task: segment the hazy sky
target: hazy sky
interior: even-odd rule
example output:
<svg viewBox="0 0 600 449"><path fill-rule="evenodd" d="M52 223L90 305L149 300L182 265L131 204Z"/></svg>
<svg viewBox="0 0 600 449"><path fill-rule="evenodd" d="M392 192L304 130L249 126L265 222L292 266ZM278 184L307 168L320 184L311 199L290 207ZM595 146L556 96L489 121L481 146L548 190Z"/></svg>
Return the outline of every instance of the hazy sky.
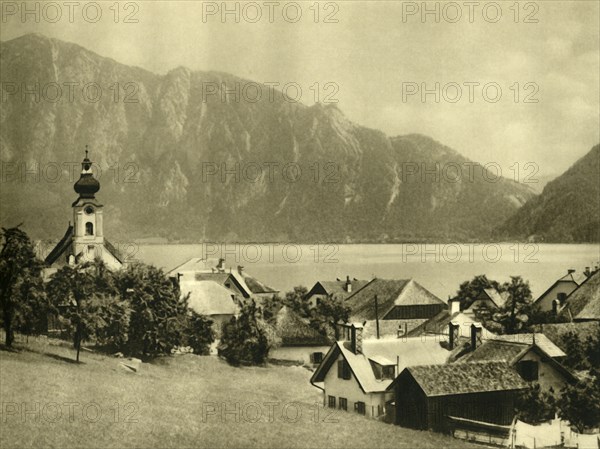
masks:
<svg viewBox="0 0 600 449"><path fill-rule="evenodd" d="M313 104L317 82L320 100L337 99L339 108L355 123L382 130L390 136L415 132L429 135L474 160L499 163L511 178L510 164L538 163L541 176L561 173L600 140L600 21L599 1L542 1L517 3L513 1L479 2L471 8L463 2L427 2L427 8L440 11L437 23L435 12L422 17L422 2L361 1L319 2L316 17L314 2L274 2L271 24L268 1L239 5L239 23L234 13L221 17L221 2L120 2L117 19L113 1L97 3L103 16L94 24L97 10L93 2L75 2L71 24L68 3L59 2L40 10L39 24L33 14L22 17L21 2L2 2L1 40L8 40L31 31L77 43L101 55L162 74L182 65L195 70L218 70L260 82L297 83L302 87L302 102ZM423 99L419 92L408 96L409 90L424 87L440 94L438 103L433 92ZM325 87L328 82L338 86L337 92ZM123 23L128 16L138 23ZM62 16L55 20L58 5ZM293 24L298 11L303 15ZM524 103L525 97L538 103ZM502 96L495 101L500 86ZM233 11L237 3L228 3Z"/></svg>

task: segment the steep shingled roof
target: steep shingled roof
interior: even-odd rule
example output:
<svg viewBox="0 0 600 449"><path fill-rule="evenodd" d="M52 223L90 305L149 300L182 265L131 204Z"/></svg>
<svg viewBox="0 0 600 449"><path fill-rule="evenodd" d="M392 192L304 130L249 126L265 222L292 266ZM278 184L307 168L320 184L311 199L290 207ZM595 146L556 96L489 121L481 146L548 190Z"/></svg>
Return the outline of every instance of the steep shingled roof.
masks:
<svg viewBox="0 0 600 449"><path fill-rule="evenodd" d="M369 283L371 281L363 280L351 280L352 291L348 292L346 289L346 280L342 280L338 281L318 281L328 295L332 295L337 298L345 299L351 296L356 293Z"/></svg>
<svg viewBox="0 0 600 449"><path fill-rule="evenodd" d="M588 322L577 322L563 323L541 324L541 332L557 346L564 351L566 350L563 340L564 336L569 333L574 333L581 341L585 341L589 337L594 336L600 329L600 321L590 321Z"/></svg>
<svg viewBox="0 0 600 449"><path fill-rule="evenodd" d="M375 278L360 290L347 298L346 303L351 309L351 321L373 320L376 318L374 297L377 295L378 301L378 310L380 319L384 317L388 313L396 306L413 305L428 305L433 304L447 306L444 302L412 279L404 280L390 280Z"/></svg>
<svg viewBox="0 0 600 449"><path fill-rule="evenodd" d="M572 320L600 320L600 271L598 271L584 281L580 286L569 295L566 300L563 308L560 313L561 316L564 316Z"/></svg>
<svg viewBox="0 0 600 449"><path fill-rule="evenodd" d="M477 363L458 363L447 365L432 365L408 367L406 369L418 384L426 395L430 397L497 391L506 391L526 389L528 386L513 368L502 362L479 362Z"/></svg>
<svg viewBox="0 0 600 449"><path fill-rule="evenodd" d="M216 282L211 280L203 281L190 281L182 282L180 287L182 294L190 293L188 305L191 309L200 314L207 315L233 315L238 312L238 308L232 296L232 292L223 286Z"/></svg>
<svg viewBox="0 0 600 449"><path fill-rule="evenodd" d="M473 351L466 354L460 360L460 362L474 362L493 361L510 363L517 358L523 353L529 350L530 345L497 340L491 340L484 343Z"/></svg>
<svg viewBox="0 0 600 449"><path fill-rule="evenodd" d="M498 340L529 345L533 344L535 339L535 345L544 351L548 356L554 358L567 356L562 349L561 349L542 333L520 333L518 334L514 334L498 335L493 337L494 340Z"/></svg>

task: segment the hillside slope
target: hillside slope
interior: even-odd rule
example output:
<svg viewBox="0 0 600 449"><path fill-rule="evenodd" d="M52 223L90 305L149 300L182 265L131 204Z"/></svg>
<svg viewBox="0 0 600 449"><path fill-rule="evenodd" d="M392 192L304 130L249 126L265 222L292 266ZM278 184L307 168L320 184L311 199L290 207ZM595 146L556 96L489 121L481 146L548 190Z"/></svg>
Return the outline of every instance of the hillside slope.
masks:
<svg viewBox="0 0 600 449"><path fill-rule="evenodd" d="M498 230L499 235L520 238L529 238L551 242L600 242L600 145L596 145L563 174L547 184L540 196L534 198L527 203L513 216L504 223Z"/></svg>

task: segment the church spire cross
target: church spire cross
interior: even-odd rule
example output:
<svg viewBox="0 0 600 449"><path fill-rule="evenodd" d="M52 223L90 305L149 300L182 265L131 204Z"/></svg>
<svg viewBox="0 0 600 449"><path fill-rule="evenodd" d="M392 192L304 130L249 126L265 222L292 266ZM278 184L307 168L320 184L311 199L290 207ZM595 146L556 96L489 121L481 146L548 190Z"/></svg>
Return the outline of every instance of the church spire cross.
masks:
<svg viewBox="0 0 600 449"><path fill-rule="evenodd" d="M88 156L88 146L86 143L85 148L85 152L86 156L85 156L87 160Z"/></svg>

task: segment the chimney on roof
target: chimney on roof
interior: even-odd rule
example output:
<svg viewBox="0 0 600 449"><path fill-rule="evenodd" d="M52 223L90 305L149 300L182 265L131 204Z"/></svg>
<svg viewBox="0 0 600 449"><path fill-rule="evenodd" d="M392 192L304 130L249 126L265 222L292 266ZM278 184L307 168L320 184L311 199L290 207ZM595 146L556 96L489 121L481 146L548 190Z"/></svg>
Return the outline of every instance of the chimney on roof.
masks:
<svg viewBox="0 0 600 449"><path fill-rule="evenodd" d="M449 329L449 349L452 350L455 348L458 342L459 334L459 330L460 328L458 323L453 323L455 322L450 321L448 325Z"/></svg>
<svg viewBox="0 0 600 449"><path fill-rule="evenodd" d="M237 270L239 274L239 275L243 276L243 274L244 266L239 265L237 266Z"/></svg>
<svg viewBox="0 0 600 449"><path fill-rule="evenodd" d="M336 323L335 330L335 335L336 341L346 341L350 340L350 326L347 324L340 321Z"/></svg>
<svg viewBox="0 0 600 449"><path fill-rule="evenodd" d="M354 354L361 354L362 352L363 328L362 324L355 323L352 324L350 329L351 331L351 349Z"/></svg>
<svg viewBox="0 0 600 449"><path fill-rule="evenodd" d="M586 269L585 270L583 274L587 277L586 278L591 276L592 273L589 266L584 268Z"/></svg>
<svg viewBox="0 0 600 449"><path fill-rule="evenodd" d="M224 271L225 269L225 260L224 258L220 258L218 261L217 267L216 267L218 271Z"/></svg>
<svg viewBox="0 0 600 449"><path fill-rule="evenodd" d="M471 350L474 350L482 344L482 327L480 323L475 323L471 325Z"/></svg>
<svg viewBox="0 0 600 449"><path fill-rule="evenodd" d="M345 284L345 288L346 292L350 293L352 290L352 284L349 276L348 275Z"/></svg>
<svg viewBox="0 0 600 449"><path fill-rule="evenodd" d="M576 273L574 272L577 270L573 269L568 269L568 274Z"/></svg>
<svg viewBox="0 0 600 449"><path fill-rule="evenodd" d="M454 315L456 313L460 312L460 306L461 302L459 298L458 297L452 298L449 295L448 301L449 311L450 315Z"/></svg>

